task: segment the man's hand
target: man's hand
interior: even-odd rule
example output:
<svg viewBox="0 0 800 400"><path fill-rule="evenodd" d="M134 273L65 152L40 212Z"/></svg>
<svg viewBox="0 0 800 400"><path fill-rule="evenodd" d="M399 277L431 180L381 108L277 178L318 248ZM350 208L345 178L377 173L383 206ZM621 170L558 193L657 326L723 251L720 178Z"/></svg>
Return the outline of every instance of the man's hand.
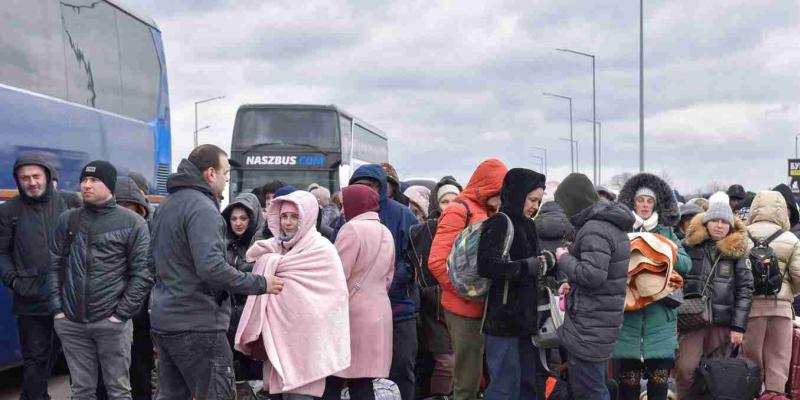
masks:
<svg viewBox="0 0 800 400"><path fill-rule="evenodd" d="M560 247L556 249L556 258L559 262L563 255L568 254L569 254L569 250L565 247Z"/></svg>
<svg viewBox="0 0 800 400"><path fill-rule="evenodd" d="M54 316L54 320L64 319L65 318L65 314L62 312L60 313L59 313Z"/></svg>
<svg viewBox="0 0 800 400"><path fill-rule="evenodd" d="M280 278L273 275L267 278L267 294L278 294L283 290L284 281Z"/></svg>
<svg viewBox="0 0 800 400"><path fill-rule="evenodd" d="M112 315L107 319L113 323L122 323L123 321L119 319Z"/></svg>
<svg viewBox="0 0 800 400"><path fill-rule="evenodd" d="M571 288L570 284L568 282L564 282L559 288L558 291L559 295L564 296L565 296L570 293Z"/></svg>
<svg viewBox="0 0 800 400"><path fill-rule="evenodd" d="M733 345L741 345L743 342L743 338L744 334L740 332L732 331L730 333L730 340Z"/></svg>

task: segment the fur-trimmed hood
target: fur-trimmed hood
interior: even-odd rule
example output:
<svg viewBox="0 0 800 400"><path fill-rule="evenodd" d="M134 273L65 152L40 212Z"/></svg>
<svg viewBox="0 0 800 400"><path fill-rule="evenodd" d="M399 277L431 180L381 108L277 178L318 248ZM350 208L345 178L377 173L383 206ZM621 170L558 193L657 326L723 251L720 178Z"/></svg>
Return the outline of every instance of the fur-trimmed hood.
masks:
<svg viewBox="0 0 800 400"><path fill-rule="evenodd" d="M728 236L721 240L716 242L715 246L724 256L732 258L739 258L746 254L751 246L748 236L746 225L740 219L735 217L734 220L734 226ZM698 246L711 238L703 221L705 213L700 213L693 217L684 240L684 244L691 247Z"/></svg>
<svg viewBox="0 0 800 400"><path fill-rule="evenodd" d="M654 191L656 195L656 206L655 210L659 216L659 224L669 227L675 226L680 221L680 216L679 207L672 188L661 178L655 175L648 173L639 173L631 178L625 183L618 196L618 202L625 205L632 210L634 209L634 198L637 191L642 187L646 187Z"/></svg>

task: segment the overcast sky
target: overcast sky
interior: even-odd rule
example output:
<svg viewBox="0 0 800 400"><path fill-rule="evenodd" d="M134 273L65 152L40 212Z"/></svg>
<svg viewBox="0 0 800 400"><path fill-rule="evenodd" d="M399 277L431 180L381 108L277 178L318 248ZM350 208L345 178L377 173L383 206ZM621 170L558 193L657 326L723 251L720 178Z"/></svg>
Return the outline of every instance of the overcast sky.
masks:
<svg viewBox="0 0 800 400"><path fill-rule="evenodd" d="M554 1L485 2L469 1L290 1L126 0L129 4L155 19L162 31L166 53L172 112L173 158L175 164L191 150L195 101L224 94L225 99L200 105L199 126L212 125L201 133L201 140L228 148L236 109L242 103L303 103L336 104L385 131L390 136L390 158L402 177L453 175L466 180L480 160L497 156L508 165L540 169L533 146L547 147L549 178L560 180L570 171L569 137L569 109L566 101L541 95L546 91L573 97L574 137L579 143L579 169L591 177L592 125L578 118L592 119L591 59L555 51L559 46L597 55L597 119L602 122L603 181L622 171L638 171L639 21L638 1ZM747 189L762 189L786 181L786 159L794 155L795 134L800 133L800 26L798 1L707 0L703 1L645 1L644 19L646 171L668 175L680 191L693 191L711 182L744 184Z"/></svg>

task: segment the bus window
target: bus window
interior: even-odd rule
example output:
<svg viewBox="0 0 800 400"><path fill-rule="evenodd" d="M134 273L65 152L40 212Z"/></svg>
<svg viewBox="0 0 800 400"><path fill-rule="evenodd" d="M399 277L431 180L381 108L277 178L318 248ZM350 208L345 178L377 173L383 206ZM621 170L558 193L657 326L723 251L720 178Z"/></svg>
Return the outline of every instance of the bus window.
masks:
<svg viewBox="0 0 800 400"><path fill-rule="evenodd" d="M337 150L339 146L339 139L336 134L338 121L336 112L332 110L271 109L267 108L249 109L240 111L234 131L233 144L237 150L246 150L251 147L261 144L296 144L311 145L323 149Z"/></svg>
<svg viewBox="0 0 800 400"><path fill-rule="evenodd" d="M64 22L64 51L66 62L67 90L68 100L81 104L120 114L122 113L122 99L119 54L115 16L115 9L107 3L87 0L60 1L62 18Z"/></svg>
<svg viewBox="0 0 800 400"><path fill-rule="evenodd" d="M58 3L46 0L14 0L3 3L3 19L0 27L0 83L11 86L60 98L66 98L66 88L64 74L64 58L61 27L61 21Z"/></svg>
<svg viewBox="0 0 800 400"><path fill-rule="evenodd" d="M388 151L387 140L355 123L354 134L354 143L353 158L371 163L378 163L388 161Z"/></svg>
<svg viewBox="0 0 800 400"><path fill-rule="evenodd" d="M352 119L349 118L342 115L341 114L339 118L340 122L340 129L342 148L342 164L349 165L352 148Z"/></svg>

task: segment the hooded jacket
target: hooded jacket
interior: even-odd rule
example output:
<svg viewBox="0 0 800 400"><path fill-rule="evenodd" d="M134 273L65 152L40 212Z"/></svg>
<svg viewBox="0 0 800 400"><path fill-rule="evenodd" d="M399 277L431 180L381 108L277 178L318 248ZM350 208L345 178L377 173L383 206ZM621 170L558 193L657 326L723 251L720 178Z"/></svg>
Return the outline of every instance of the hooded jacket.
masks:
<svg viewBox="0 0 800 400"><path fill-rule="evenodd" d="M255 241L263 239L261 235L264 229L265 221L261 212L260 203L257 197L251 193L241 193L221 212L226 224L226 260L239 271L248 272L252 271L253 263L246 261L245 256L246 252ZM249 224L246 230L241 236L237 236L233 231L231 226L230 219L232 212L237 207L244 209L249 217Z"/></svg>
<svg viewBox="0 0 800 400"><path fill-rule="evenodd" d="M775 188L771 189L781 194L786 203L789 214L789 219L790 231L800 238L800 210L797 205L791 188L785 184L779 184ZM752 210L752 200L750 205L745 205Z"/></svg>
<svg viewBox="0 0 800 400"><path fill-rule="evenodd" d="M150 220L151 212L150 204L142 193L135 181L129 177L121 176L117 178L117 180L114 193L117 203L127 202L135 204L141 207L145 212L144 218L147 222Z"/></svg>
<svg viewBox="0 0 800 400"><path fill-rule="evenodd" d="M747 228L749 235L756 240L764 240L779 230L784 232L769 244L779 261L780 272L784 277L781 289L777 296L777 305L773 296L754 296L751 316L780 316L792 318L791 305L795 296L800 293L800 239L790 232L790 224L785 201L783 197L779 192L771 191L763 191L758 193L753 202Z"/></svg>
<svg viewBox="0 0 800 400"><path fill-rule="evenodd" d="M149 268L150 256L150 240L147 224L141 216L118 205L113 197L103 204L86 203L82 208L71 210L62 214L49 244L50 256L50 268L47 278L47 288L51 313L56 314L63 312L70 321L82 323L91 323L113 316L124 321L138 313L153 284L152 272ZM69 221L73 213L77 213L78 229L68 248L64 247L69 231Z"/></svg>
<svg viewBox="0 0 800 400"><path fill-rule="evenodd" d="M438 193L441 187L449 184L457 187L459 191L463 191L463 187L458 183L454 177L450 176L446 176L441 179L431 191L429 200L428 217L430 219L438 219L440 216L442 211L439 205L438 197Z"/></svg>
<svg viewBox="0 0 800 400"><path fill-rule="evenodd" d="M538 327L537 308L538 302L537 280L541 266L538 257L540 252L536 228L533 220L523 215L523 209L528 193L538 188L544 189L545 183L545 176L530 170L519 168L513 168L505 175L501 195L501 212L490 217L482 224L478 254L478 274L492 280L486 300L486 311L484 323L484 333L495 336L518 336L535 334ZM503 259L503 248L506 238L509 218L513 226L514 232L508 259Z"/></svg>
<svg viewBox="0 0 800 400"><path fill-rule="evenodd" d="M625 312L623 326L613 352L613 357L620 359L673 359L678 345L676 333L677 325L677 310L666 306L661 302L654 302L638 310ZM620 193L619 202L628 207L633 215L635 193L643 187L653 190L656 196L655 210L658 214L658 224L649 232L661 235L677 245L677 259L674 264L674 270L682 276L688 272L692 264L690 259L673 228L680 219L680 210L675 197L675 191L660 177L646 173L639 173L626 182ZM640 230L646 230L642 226Z"/></svg>
<svg viewBox="0 0 800 400"><path fill-rule="evenodd" d="M572 242L574 238L574 228L566 215L555 200L542 205L534 220L539 240L539 245L540 249L549 251L554 254L557 248L564 246L567 242Z"/></svg>
<svg viewBox="0 0 800 400"><path fill-rule="evenodd" d="M714 325L728 327L734 331L745 332L752 303L753 283L752 271L748 264L748 253L752 244L748 238L746 225L737 217L729 235L719 241L715 241L711 238L703 221L705 214L701 213L692 218L683 242L692 260L692 267L684 278L684 296L701 294L708 279L709 285L707 291L713 310ZM719 258L714 273L713 279L709 280L709 276L717 258Z"/></svg>
<svg viewBox="0 0 800 400"><path fill-rule="evenodd" d="M499 159L489 159L481 163L474 172L469 182L457 199L467 204L472 216L471 220L467 220L468 213L463 204L453 204L442 212L433 242L428 260L429 269L442 288L442 306L449 312L463 317L474 318L480 318L483 312L483 303L464 299L459 296L448 275L447 268L447 259L453 247L455 240L459 233L469 225L485 220L495 212L487 207L487 200L500 193L504 178L508 170L506 166Z"/></svg>
<svg viewBox="0 0 800 400"><path fill-rule="evenodd" d="M599 201L576 214L570 219L576 230L576 238L569 248L569 253L562 256L558 262L559 272L567 277L571 287L567 300L566 319L557 332L563 346L573 357L590 362L599 362L607 360L611 354L617 340L623 320L623 316L630 248L627 232L631 230L634 220L630 210L622 204Z"/></svg>
<svg viewBox="0 0 800 400"><path fill-rule="evenodd" d="M51 177L53 169L43 157L34 155L20 157L15 163L13 170L14 178L17 183L19 194L0 206L0 279L10 290L13 286L13 311L18 315L44 316L50 315L45 287L46 276L50 266L49 261L48 242L60 214L72 207L81 206L79 201L75 204L76 194L53 190ZM23 165L39 165L46 171L46 186L44 194L37 198L28 197L16 177L17 170Z"/></svg>
<svg viewBox="0 0 800 400"><path fill-rule="evenodd" d="M405 257L409 241L409 235L411 227L417 224L418 220L408 207L387 197L387 177L382 167L376 164L368 164L360 167L354 172L348 184L353 184L358 180L367 178L379 182L379 215L381 223L388 228L392 234L395 246L395 268L389 296L392 305L393 317L396 322L416 318L417 306L415 299L417 296L410 264Z"/></svg>
<svg viewBox="0 0 800 400"><path fill-rule="evenodd" d="M151 325L153 330L160 333L177 332L223 332L228 329L231 309L227 292L253 295L265 293L267 288L265 277L242 272L229 264L225 258L225 233L226 225L219 211L219 203L197 167L185 158L180 164L176 173L169 176L167 182L168 197L159 207L153 220L152 233L152 252L156 274L156 282L151 296Z"/></svg>

